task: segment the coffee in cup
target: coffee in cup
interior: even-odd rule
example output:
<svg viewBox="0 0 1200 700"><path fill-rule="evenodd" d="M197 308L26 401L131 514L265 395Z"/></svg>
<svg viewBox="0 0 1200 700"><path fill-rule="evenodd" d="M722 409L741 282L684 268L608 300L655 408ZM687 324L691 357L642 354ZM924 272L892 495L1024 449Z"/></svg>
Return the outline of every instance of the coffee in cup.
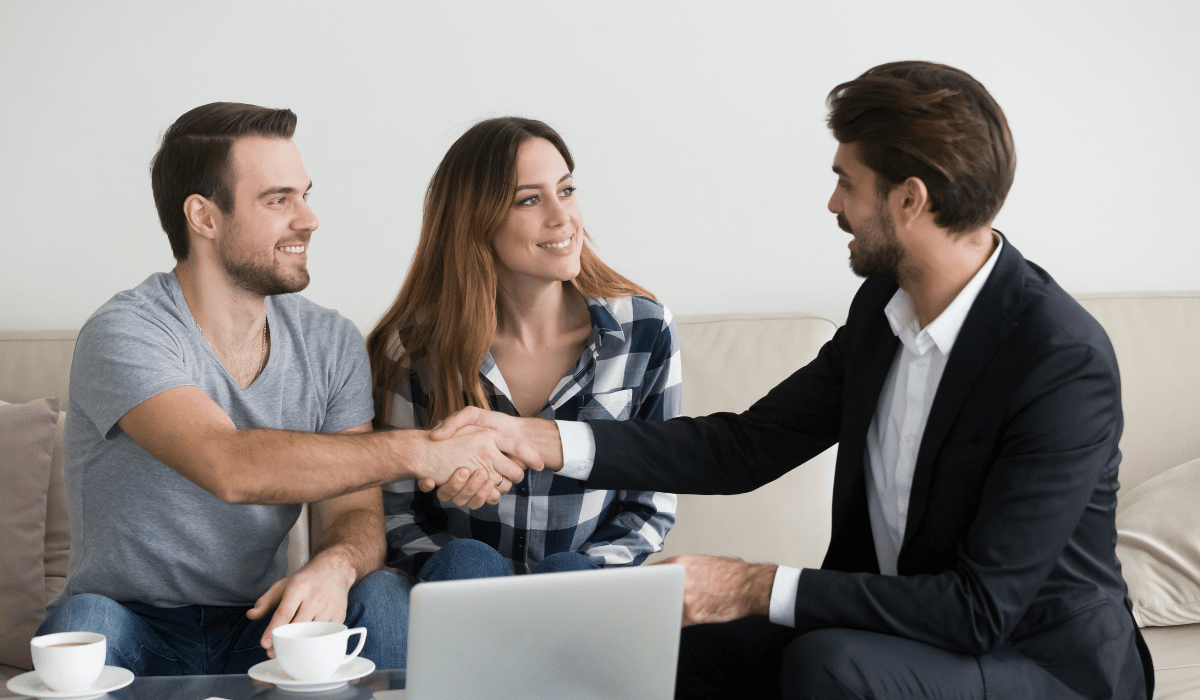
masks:
<svg viewBox="0 0 1200 700"><path fill-rule="evenodd" d="M35 637L31 640L30 645L34 668L42 681L52 690L62 693L76 692L81 693L92 686L104 668L107 652L106 638L102 634L90 632L63 632Z"/></svg>
<svg viewBox="0 0 1200 700"><path fill-rule="evenodd" d="M272 634L275 655L284 671L294 679L301 681L319 681L331 678L340 666L358 656L364 646L367 630L363 628L348 629L344 624L332 622L303 622L283 625L275 629ZM352 653L346 654L348 639L355 634L360 634L357 646Z"/></svg>

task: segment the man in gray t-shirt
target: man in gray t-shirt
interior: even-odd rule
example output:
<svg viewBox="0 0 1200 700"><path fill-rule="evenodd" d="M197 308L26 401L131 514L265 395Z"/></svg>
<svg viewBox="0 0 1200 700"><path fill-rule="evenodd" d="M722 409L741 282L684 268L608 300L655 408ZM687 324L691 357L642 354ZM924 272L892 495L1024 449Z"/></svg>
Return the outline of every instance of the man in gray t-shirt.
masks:
<svg viewBox="0 0 1200 700"><path fill-rule="evenodd" d="M372 432L371 374L361 335L348 320L295 294L308 284L306 247L318 224L306 200L311 184L291 137L297 120L293 112L226 102L194 108L169 127L151 166L155 201L177 262L174 272L154 274L136 288L118 294L95 313L80 331L72 369L65 472L73 538L67 590L52 605L39 634L69 630L98 631L108 636L108 662L144 675L242 673L271 656L271 630L290 621L331 620L369 628L363 656L386 668L403 668L406 650L408 580L381 570L385 548L379 484L411 478L473 507L495 501L522 477L523 466L542 466L526 447L488 430L436 443L421 431ZM315 548L310 562L288 575L288 536L304 502L312 505Z"/></svg>

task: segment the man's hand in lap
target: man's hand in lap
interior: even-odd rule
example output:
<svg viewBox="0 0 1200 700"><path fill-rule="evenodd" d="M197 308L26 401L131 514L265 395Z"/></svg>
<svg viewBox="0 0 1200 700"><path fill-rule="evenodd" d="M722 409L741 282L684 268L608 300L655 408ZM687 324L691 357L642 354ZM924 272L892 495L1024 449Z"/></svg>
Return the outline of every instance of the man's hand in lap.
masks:
<svg viewBox="0 0 1200 700"><path fill-rule="evenodd" d="M682 625L687 626L696 624L725 622L753 615L765 615L769 613L771 593L777 566L767 564L752 564L736 558L702 555L698 556L678 556L662 560L662 564L674 563L683 565L686 572Z"/></svg>
<svg viewBox="0 0 1200 700"><path fill-rule="evenodd" d="M257 620L262 618L274 608L275 612L261 639L261 644L274 659L272 632L276 627L294 622L320 621L345 622L348 594L357 577L353 567L335 557L322 557L318 556L290 577L279 580L262 596L257 600L255 606L247 612L247 617Z"/></svg>

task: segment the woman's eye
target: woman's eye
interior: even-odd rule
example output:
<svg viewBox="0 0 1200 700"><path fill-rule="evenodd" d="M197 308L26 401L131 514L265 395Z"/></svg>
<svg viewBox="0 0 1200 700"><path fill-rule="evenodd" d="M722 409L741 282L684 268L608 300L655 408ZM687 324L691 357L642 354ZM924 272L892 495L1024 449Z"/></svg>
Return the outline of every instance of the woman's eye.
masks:
<svg viewBox="0 0 1200 700"><path fill-rule="evenodd" d="M537 204L540 200L539 195L534 195L522 200L517 202L517 206L532 206Z"/></svg>
<svg viewBox="0 0 1200 700"><path fill-rule="evenodd" d="M570 186L565 188L559 192L559 196L563 198L569 198L573 195L577 188L574 186Z"/></svg>

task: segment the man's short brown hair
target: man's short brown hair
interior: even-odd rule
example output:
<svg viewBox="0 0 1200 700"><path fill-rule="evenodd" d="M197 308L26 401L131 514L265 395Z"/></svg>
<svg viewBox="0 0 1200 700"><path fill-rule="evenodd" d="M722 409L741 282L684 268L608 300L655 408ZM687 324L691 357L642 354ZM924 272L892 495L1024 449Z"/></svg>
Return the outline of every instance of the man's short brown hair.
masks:
<svg viewBox="0 0 1200 700"><path fill-rule="evenodd" d="M999 211L1013 182L1016 163L1015 146L1002 110L982 84L960 69L932 62L906 61L875 66L856 79L836 86L828 96L828 124L839 143L856 143L863 162L880 176L880 196L912 176L922 179L929 193L935 223L953 233L965 233L990 223Z"/></svg>
<svg viewBox="0 0 1200 700"><path fill-rule="evenodd" d="M188 227L183 208L184 201L193 194L199 194L213 201L226 214L232 213L235 176L230 158L232 144L237 138L248 136L292 138L298 117L289 109L272 109L241 103L217 102L192 109L177 119L164 133L161 144L150 165L153 195L161 224L168 237L175 260L184 261L189 255Z"/></svg>

